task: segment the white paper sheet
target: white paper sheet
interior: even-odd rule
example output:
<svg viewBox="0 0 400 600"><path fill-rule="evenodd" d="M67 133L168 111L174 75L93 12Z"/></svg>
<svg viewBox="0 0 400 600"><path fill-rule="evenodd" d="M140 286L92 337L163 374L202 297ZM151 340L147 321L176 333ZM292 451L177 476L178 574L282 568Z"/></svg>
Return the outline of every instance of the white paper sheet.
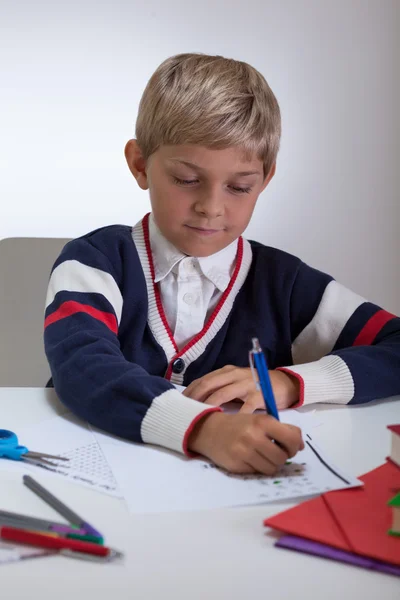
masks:
<svg viewBox="0 0 400 600"><path fill-rule="evenodd" d="M345 475L326 458L308 434L304 433L303 422L309 422L309 418L293 410L281 412L281 420L302 427L306 446L277 476L267 477L260 475L231 475L202 459L190 459L162 448L135 444L94 431L95 436L113 472L131 513L153 513L208 509L242 505L253 505L285 499L293 499L337 489L355 486L361 484L356 478Z"/></svg>
<svg viewBox="0 0 400 600"><path fill-rule="evenodd" d="M120 497L121 495L111 469L88 425L81 421L70 412L67 412L61 416L56 416L29 427L20 428L16 433L20 444L25 446L32 451L41 452L58 456L64 456L70 458L68 462L60 461L56 467L34 465L24 461L14 461L7 459L0 459L0 470L14 471L24 473L37 473L40 469L40 474L52 476L60 476L71 481L110 495Z"/></svg>

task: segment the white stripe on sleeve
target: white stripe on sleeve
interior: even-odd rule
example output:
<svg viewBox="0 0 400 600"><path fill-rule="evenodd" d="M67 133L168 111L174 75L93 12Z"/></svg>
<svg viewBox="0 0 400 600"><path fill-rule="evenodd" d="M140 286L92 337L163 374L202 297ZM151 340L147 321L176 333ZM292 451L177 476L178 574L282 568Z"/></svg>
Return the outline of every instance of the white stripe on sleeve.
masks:
<svg viewBox="0 0 400 600"><path fill-rule="evenodd" d="M119 324L121 318L123 301L122 296L117 284L112 276L108 273L99 269L85 265L76 260L67 260L56 267L51 276L49 282L46 299L46 309L54 300L57 293L63 291L87 293L98 293L102 295L109 301L113 308Z"/></svg>
<svg viewBox="0 0 400 600"><path fill-rule="evenodd" d="M348 320L359 306L365 302L365 299L333 280L327 285L319 306L312 320L303 330L294 341L292 345L292 356L294 364L300 364L317 360L331 352L340 334Z"/></svg>

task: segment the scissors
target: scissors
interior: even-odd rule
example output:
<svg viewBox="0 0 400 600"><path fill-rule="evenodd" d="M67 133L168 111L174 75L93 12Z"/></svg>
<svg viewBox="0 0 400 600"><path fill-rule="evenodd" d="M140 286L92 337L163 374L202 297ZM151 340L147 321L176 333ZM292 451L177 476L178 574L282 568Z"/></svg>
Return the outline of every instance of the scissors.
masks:
<svg viewBox="0 0 400 600"><path fill-rule="evenodd" d="M3 457L13 460L23 460L32 461L54 466L58 466L56 464L48 460L46 460L47 458L64 461L68 461L69 459L65 457L56 456L43 453L29 451L27 447L19 445L18 438L14 432L0 428L0 458Z"/></svg>

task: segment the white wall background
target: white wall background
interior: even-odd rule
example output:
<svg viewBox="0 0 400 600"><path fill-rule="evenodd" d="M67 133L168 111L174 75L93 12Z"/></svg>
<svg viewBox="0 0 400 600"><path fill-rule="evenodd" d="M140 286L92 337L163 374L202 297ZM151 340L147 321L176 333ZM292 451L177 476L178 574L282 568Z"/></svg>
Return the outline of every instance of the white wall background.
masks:
<svg viewBox="0 0 400 600"><path fill-rule="evenodd" d="M137 188L124 162L123 144L133 135L136 111L145 83L161 61L174 53L192 51L219 54L248 61L264 73L279 100L283 116L283 137L276 178L259 200L255 216L245 235L297 254L311 264L334 275L341 282L392 311L400 312L400 209L399 205L400 173L400 40L400 0L141 0L34 0L0 0L0 238L15 236L73 237L107 223L135 223L149 208L148 196Z"/></svg>

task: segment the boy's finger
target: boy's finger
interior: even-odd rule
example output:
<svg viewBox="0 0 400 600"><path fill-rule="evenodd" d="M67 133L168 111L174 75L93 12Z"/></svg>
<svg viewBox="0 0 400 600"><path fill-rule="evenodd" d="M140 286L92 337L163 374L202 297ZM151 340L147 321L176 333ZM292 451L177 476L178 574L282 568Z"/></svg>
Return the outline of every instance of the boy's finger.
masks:
<svg viewBox="0 0 400 600"><path fill-rule="evenodd" d="M202 402L206 401L210 394L219 389L221 383L216 378L204 380L204 378L202 378L190 385L193 387L188 388L184 391L184 395L198 401Z"/></svg>
<svg viewBox="0 0 400 600"><path fill-rule="evenodd" d="M301 431L298 427L281 423L274 419L269 419L263 427L268 437L278 442L281 447L283 447L291 458L300 450L302 443Z"/></svg>
<svg viewBox="0 0 400 600"><path fill-rule="evenodd" d="M261 473L268 476L277 473L278 467L262 454L256 451L245 461L258 473Z"/></svg>
<svg viewBox="0 0 400 600"><path fill-rule="evenodd" d="M257 471L249 464L244 461L239 459L236 459L231 461L230 460L219 463L219 460L215 461L217 465L227 470L232 473L237 474L253 474Z"/></svg>
<svg viewBox="0 0 400 600"><path fill-rule="evenodd" d="M253 394L246 399L243 404L238 413L247 414L252 414L256 410L264 408L264 404L261 395L257 394Z"/></svg>
<svg viewBox="0 0 400 600"><path fill-rule="evenodd" d="M289 426L287 427L292 427L296 432L296 434L299 430L299 428L297 426L290 424L286 424ZM300 450L303 450L305 446L303 438L301 436L301 441ZM300 434L301 434L301 430L300 429Z"/></svg>
<svg viewBox="0 0 400 600"><path fill-rule="evenodd" d="M204 402L214 393L225 388L230 385L242 381L246 381L246 378L240 378L240 373L236 372L236 370L224 371L222 369L206 375L200 379L195 381L186 388L184 395L198 401ZM221 403L226 402L230 400L223 400ZM231 399L239 396L233 396Z"/></svg>
<svg viewBox="0 0 400 600"><path fill-rule="evenodd" d="M245 401L241 407L238 412L242 414L253 414L256 409L256 407L252 401Z"/></svg>
<svg viewBox="0 0 400 600"><path fill-rule="evenodd" d="M200 378L194 381L184 390L183 394L196 400L203 401L202 395L207 394L209 390L212 390L218 383L219 379L223 374L220 369L207 374Z"/></svg>
<svg viewBox="0 0 400 600"><path fill-rule="evenodd" d="M216 406L220 406L226 403L236 399L242 399L246 397L249 391L249 382L246 380L242 380L227 385L221 388L209 395L204 404L208 404Z"/></svg>
<svg viewBox="0 0 400 600"><path fill-rule="evenodd" d="M268 437L264 436L258 442L256 446L257 452L267 459L277 468L283 466L289 457L286 451L277 444L272 442Z"/></svg>

